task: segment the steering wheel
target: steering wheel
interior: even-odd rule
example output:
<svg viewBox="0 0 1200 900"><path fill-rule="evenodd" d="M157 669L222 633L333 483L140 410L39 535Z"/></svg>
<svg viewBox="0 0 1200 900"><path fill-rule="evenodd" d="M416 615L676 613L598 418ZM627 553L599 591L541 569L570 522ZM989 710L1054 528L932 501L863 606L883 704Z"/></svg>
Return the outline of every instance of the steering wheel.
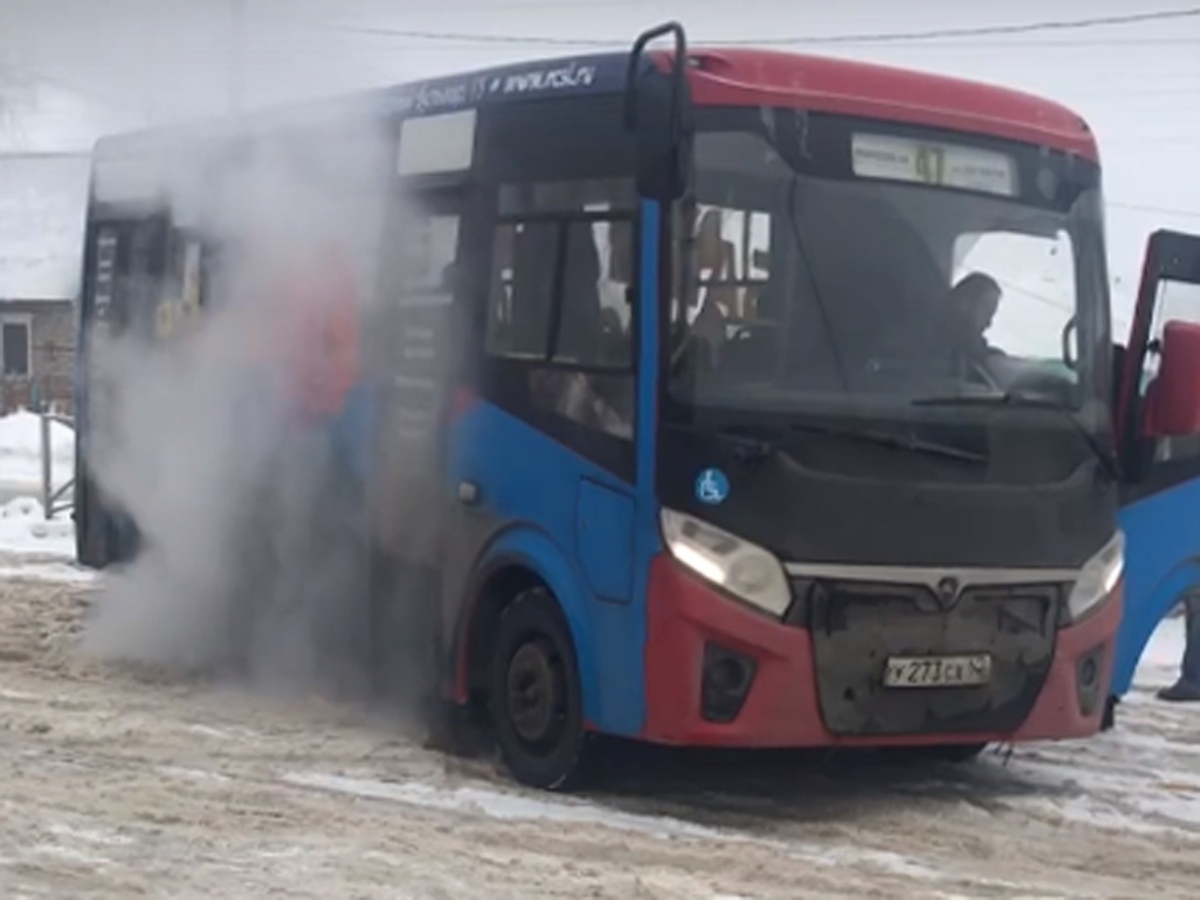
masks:
<svg viewBox="0 0 1200 900"><path fill-rule="evenodd" d="M967 381L980 383L989 389L996 392L1003 392L1004 388L998 380L990 373L986 367L976 360L969 360L967 366Z"/></svg>

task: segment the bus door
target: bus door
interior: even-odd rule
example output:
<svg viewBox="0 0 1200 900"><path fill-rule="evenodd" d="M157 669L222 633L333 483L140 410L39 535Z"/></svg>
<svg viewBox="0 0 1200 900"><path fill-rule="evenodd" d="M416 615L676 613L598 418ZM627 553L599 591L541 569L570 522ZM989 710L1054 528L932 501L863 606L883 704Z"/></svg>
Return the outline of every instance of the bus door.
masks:
<svg viewBox="0 0 1200 900"><path fill-rule="evenodd" d="M1128 692L1141 654L1160 621L1190 589L1200 586L1200 236L1161 230L1153 234L1149 242L1129 340L1118 378L1117 433L1124 477L1120 523L1126 538L1124 615L1118 636L1111 691L1118 698Z"/></svg>
<svg viewBox="0 0 1200 900"><path fill-rule="evenodd" d="M386 689L417 687L425 695L437 671L437 650L442 632L442 595L450 588L442 583L456 574L442 564L448 497L445 489L446 427L463 340L460 251L464 239L463 190L446 187L398 193L388 213L380 259L380 278L373 302L364 311L364 390L369 398L370 437L366 475L375 643L374 666Z"/></svg>
<svg viewBox="0 0 1200 900"><path fill-rule="evenodd" d="M86 462L96 429L102 426L117 400L104 378L103 352L111 341L126 338L152 342L159 334L165 320L159 308L159 291L166 269L167 247L170 235L169 216L162 210L94 210L87 233L84 279L77 340L76 391L77 449L74 507L77 559L83 565L98 568L130 559L137 545L133 523L104 496Z"/></svg>

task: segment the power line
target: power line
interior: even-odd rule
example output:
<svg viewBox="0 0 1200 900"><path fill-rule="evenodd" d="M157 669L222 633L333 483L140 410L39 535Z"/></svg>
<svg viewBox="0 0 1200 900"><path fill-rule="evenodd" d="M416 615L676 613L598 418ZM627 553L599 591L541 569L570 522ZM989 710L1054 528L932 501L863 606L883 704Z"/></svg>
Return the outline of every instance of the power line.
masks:
<svg viewBox="0 0 1200 900"><path fill-rule="evenodd" d="M459 51L472 44L500 44L514 48L545 45L566 48L581 46L604 49L623 49L631 42L621 39L588 41L548 38L524 38L517 36L456 35L438 44L440 38L422 33L413 34L389 30L380 30L365 26L321 25L354 35L365 37L408 39L415 42L403 45L406 50L427 51ZM967 49L1074 50L1092 50L1103 47L1200 47L1200 38L1162 38L1076 40L1045 40L1029 41L957 40L941 43L913 41L909 43L893 42L887 46L901 46L924 53L930 51L960 51ZM738 46L755 46L759 41L706 41L705 43ZM859 43L847 41L836 44L842 47L878 47L878 42L864 41ZM798 39L792 44L789 39L789 47L815 43L817 39Z"/></svg>
<svg viewBox="0 0 1200 900"><path fill-rule="evenodd" d="M1179 217L1200 219L1200 210L1193 210L1136 203L1106 200L1106 205L1117 209L1138 212L1144 212L1159 215L1166 215Z"/></svg>
<svg viewBox="0 0 1200 900"><path fill-rule="evenodd" d="M78 160L90 160L91 154L87 152L57 151L6 151L0 150L0 163L11 160L30 160L34 161L51 160L63 160L67 159Z"/></svg>
<svg viewBox="0 0 1200 900"><path fill-rule="evenodd" d="M921 31L860 33L819 36L796 36L725 40L720 43L729 46L778 46L899 43L984 36L1026 34L1168 21L1200 17L1200 7L1065 20L1048 20L1021 24L935 29ZM484 44L510 44L567 47L607 47L624 44L628 41L585 38L559 38L543 35L492 34L422 30L396 29L379 26L360 26L337 23L325 23L325 27L344 32L421 40Z"/></svg>

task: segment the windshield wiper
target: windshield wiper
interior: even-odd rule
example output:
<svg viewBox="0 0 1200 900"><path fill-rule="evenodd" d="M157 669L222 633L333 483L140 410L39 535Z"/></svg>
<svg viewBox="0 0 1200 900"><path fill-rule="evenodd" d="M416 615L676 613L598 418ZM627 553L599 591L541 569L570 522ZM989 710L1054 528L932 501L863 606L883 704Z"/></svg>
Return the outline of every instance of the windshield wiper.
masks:
<svg viewBox="0 0 1200 900"><path fill-rule="evenodd" d="M945 444L888 432L813 423L792 422L780 427L785 432L799 432L858 441L899 450L936 456L984 465L989 460L986 455ZM737 441L739 445L736 451L741 459L762 458L778 450L779 440L775 437L762 439L758 435L767 431L736 426L719 432L723 436Z"/></svg>
<svg viewBox="0 0 1200 900"><path fill-rule="evenodd" d="M1102 442L1095 434L1091 432L1072 414L1071 410L1052 399L1011 392L996 392L984 394L961 394L920 398L911 403L915 406L1006 406L1010 407L1046 409L1059 412L1067 419L1081 437L1109 477L1119 481L1122 476L1120 462L1113 450Z"/></svg>
<svg viewBox="0 0 1200 900"><path fill-rule="evenodd" d="M912 401L911 406L1001 406L1065 410L1062 404L1051 399L1009 392L997 392L982 394L955 394L939 395L921 398Z"/></svg>
<svg viewBox="0 0 1200 900"><path fill-rule="evenodd" d="M759 462L779 451L786 433L805 433L864 442L897 450L934 456L975 464L985 464L990 460L987 455L940 443L909 436L879 431L813 423L790 422L776 427L747 425L743 424L715 428L711 430L688 427L691 432L717 436L729 442L736 457L742 462Z"/></svg>
<svg viewBox="0 0 1200 900"><path fill-rule="evenodd" d="M715 433L732 444L733 454L742 463L759 462L774 454L779 448L778 430L744 425L736 425L716 429Z"/></svg>
<svg viewBox="0 0 1200 900"><path fill-rule="evenodd" d="M804 423L794 423L789 426L793 430L845 438L905 451L924 454L979 464L985 464L990 460L987 455L946 444L888 432Z"/></svg>

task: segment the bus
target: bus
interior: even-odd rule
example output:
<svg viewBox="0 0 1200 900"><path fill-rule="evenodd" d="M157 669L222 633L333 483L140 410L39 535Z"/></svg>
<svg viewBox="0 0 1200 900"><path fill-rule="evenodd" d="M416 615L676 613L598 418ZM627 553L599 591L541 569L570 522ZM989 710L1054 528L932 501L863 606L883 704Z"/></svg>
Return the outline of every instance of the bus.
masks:
<svg viewBox="0 0 1200 900"><path fill-rule="evenodd" d="M968 760L990 743L1089 737L1101 729L1110 701L1124 584L1134 574L1145 591L1190 553L1150 547L1158 511L1122 526L1122 503L1147 511L1162 497L1181 510L1200 470L1188 449L1200 433L1200 317L1161 316L1164 283L1197 284L1197 239L1164 231L1151 240L1132 338L1113 349L1099 157L1094 136L1080 116L1050 101L993 86L874 65L747 48L689 47L683 27L671 22L640 35L629 52L540 60L389 88L252 117L108 138L97 144L86 240L80 372L92 332L205 317L210 279L190 278L214 251L194 204L236 203L241 190L225 174L250 140L273 141L275 166L335 172L327 183L375 204L343 229L366 248L340 282L359 303L362 358L328 405L326 421L354 445L372 622L398 601L418 605L430 688L444 710L486 724L510 774L525 785L558 790L580 783L603 736L667 745L732 748L907 748L941 759ZM94 387L80 377L76 520L80 561L101 568L137 553L138 523L106 494L88 463ZM292 258L300 282L328 275L339 236ZM372 145L352 164L322 165L320 146ZM405 577L425 586L417 595L394 588ZM1176 542L1200 539L1185 522Z"/></svg>

